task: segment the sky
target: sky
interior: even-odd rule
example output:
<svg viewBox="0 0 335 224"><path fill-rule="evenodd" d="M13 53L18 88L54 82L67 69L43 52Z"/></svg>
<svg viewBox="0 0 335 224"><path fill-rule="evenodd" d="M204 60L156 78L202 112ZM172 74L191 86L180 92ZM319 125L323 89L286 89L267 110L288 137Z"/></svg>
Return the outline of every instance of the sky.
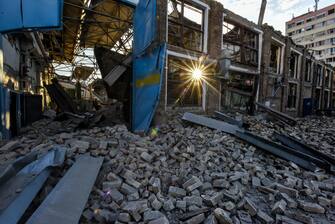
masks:
<svg viewBox="0 0 335 224"><path fill-rule="evenodd" d="M280 30L285 35L285 22L292 19L292 15L297 16L308 12L308 9L314 10L315 0L268 0L267 6L265 14L264 23L268 23L268 24L273 26L276 30ZM256 23L258 22L259 12L262 0L216 0L224 4L225 8ZM335 0L319 0L319 9L330 5L335 3Z"/></svg>

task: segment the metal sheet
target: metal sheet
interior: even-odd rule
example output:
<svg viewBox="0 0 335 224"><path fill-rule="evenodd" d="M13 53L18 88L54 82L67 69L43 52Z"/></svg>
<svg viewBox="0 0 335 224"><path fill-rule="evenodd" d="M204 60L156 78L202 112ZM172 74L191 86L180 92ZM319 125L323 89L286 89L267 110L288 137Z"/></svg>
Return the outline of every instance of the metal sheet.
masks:
<svg viewBox="0 0 335 224"><path fill-rule="evenodd" d="M230 124L240 126L238 127L242 127L243 125L243 121L239 121L234 119L223 113L218 111L215 111L214 113L215 117Z"/></svg>
<svg viewBox="0 0 335 224"><path fill-rule="evenodd" d="M0 186L3 184L12 177L16 175L19 171L32 162L37 159L37 154L36 152L32 152L25 156L21 157L17 159L13 162L2 166L0 169Z"/></svg>
<svg viewBox="0 0 335 224"><path fill-rule="evenodd" d="M132 114L132 130L135 132L147 132L149 129L158 104L161 90L163 73L165 61L166 53L166 43L160 46L155 48L152 52L141 55L142 56L135 57L133 65L133 81Z"/></svg>
<svg viewBox="0 0 335 224"><path fill-rule="evenodd" d="M109 86L112 86L120 77L127 69L126 65L127 66L129 66L131 64L132 60L132 55L130 55L124 60L122 65L118 65L113 68L107 75L104 79Z"/></svg>
<svg viewBox="0 0 335 224"><path fill-rule="evenodd" d="M318 162L317 165L329 171L334 171L334 168L331 168L335 166L335 159L334 159L327 155L315 149L296 139L290 136L284 135L285 134L280 134L275 132L274 135L275 139L281 142L282 144L294 149L305 154L307 154L320 160L324 160L322 162Z"/></svg>
<svg viewBox="0 0 335 224"><path fill-rule="evenodd" d="M133 23L134 23L134 38L133 53L136 57L143 53L152 43L156 39L157 31L157 17L156 19L157 2L154 0L139 0L135 11Z"/></svg>
<svg viewBox="0 0 335 224"><path fill-rule="evenodd" d="M14 30L18 29L22 27L23 23L21 15L21 9L20 11L21 5L21 0L11 0L10 2L7 0L0 0L0 32L4 32L10 30Z"/></svg>
<svg viewBox="0 0 335 224"><path fill-rule="evenodd" d="M64 4L63 0L22 0L22 6L23 12L22 16L23 22L23 28L39 28L50 29L54 28L59 29L62 25L61 21L63 9L63 4Z"/></svg>
<svg viewBox="0 0 335 224"><path fill-rule="evenodd" d="M14 0L10 1L6 0L0 0L0 31L1 33L12 31L26 29L43 29L41 30L50 29L59 29L62 23L61 23L63 4L63 0Z"/></svg>
<svg viewBox="0 0 335 224"><path fill-rule="evenodd" d="M281 112L275 110L262 104L258 103L256 103L257 105L258 106L265 110L274 117L290 125L296 125L297 122L296 119L288 115Z"/></svg>
<svg viewBox="0 0 335 224"><path fill-rule="evenodd" d="M15 199L7 208L0 213L0 223L12 224L16 224L20 219L33 200L44 184L50 174L50 170L48 169L46 170L45 170L32 180Z"/></svg>
<svg viewBox="0 0 335 224"><path fill-rule="evenodd" d="M189 114L188 112L184 114L182 118L183 120L197 124L208 127L212 129L215 129L219 131L222 131L229 134L234 134L238 131L242 132L244 131L237 126L221 121L203 116L190 113Z"/></svg>
<svg viewBox="0 0 335 224"><path fill-rule="evenodd" d="M27 222L27 224L46 224L44 223L53 224L73 224L78 223L91 191L103 161L103 158L95 158L88 156L81 156L58 183L52 191L33 214Z"/></svg>
<svg viewBox="0 0 335 224"><path fill-rule="evenodd" d="M259 148L279 157L286 160L291 161L300 166L306 169L311 171L315 171L316 169L315 163L312 161L315 161L315 158L309 157L311 156L296 151L290 148L276 143L272 141L253 134L249 132L236 132L235 136Z"/></svg>
<svg viewBox="0 0 335 224"><path fill-rule="evenodd" d="M2 184L0 188L0 223L17 223L39 191L48 177L50 173L50 168L54 166L59 166L64 163L65 155L65 149L61 147L56 147L56 148L40 158L40 159L34 161L27 165L14 176ZM19 169L25 164L30 161L36 157L36 153L32 153L32 154L17 161L12 167Z"/></svg>

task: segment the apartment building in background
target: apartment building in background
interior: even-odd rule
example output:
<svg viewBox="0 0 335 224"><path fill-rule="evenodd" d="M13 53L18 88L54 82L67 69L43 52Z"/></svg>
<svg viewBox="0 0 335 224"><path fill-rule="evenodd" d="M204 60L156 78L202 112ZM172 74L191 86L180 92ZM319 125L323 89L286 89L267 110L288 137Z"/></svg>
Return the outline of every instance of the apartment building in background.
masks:
<svg viewBox="0 0 335 224"><path fill-rule="evenodd" d="M322 60L334 66L335 66L335 4L334 4L327 7L298 16L287 22L286 23L286 34L293 39L296 44L302 45L312 50L313 53L316 59Z"/></svg>

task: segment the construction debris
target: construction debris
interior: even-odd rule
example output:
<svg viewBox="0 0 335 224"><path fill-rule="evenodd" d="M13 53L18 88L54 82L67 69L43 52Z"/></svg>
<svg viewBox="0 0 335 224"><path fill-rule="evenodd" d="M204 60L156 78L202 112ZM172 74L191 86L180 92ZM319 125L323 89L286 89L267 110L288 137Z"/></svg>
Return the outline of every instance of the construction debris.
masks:
<svg viewBox="0 0 335 224"><path fill-rule="evenodd" d="M335 221L334 207L335 203L335 176L322 170L308 171L291 162L283 160L257 149L253 146L223 131L192 125L180 121L179 116L170 116L167 124L160 125L157 135L141 136L130 133L125 126L97 127L45 136L38 134L53 126L54 121L50 121L48 126L43 124L48 121L35 122L33 129L17 140L10 154L0 151L1 162L11 160L24 152L44 150L60 143L67 148L67 159L62 174L73 164L77 156L87 153L95 157L104 157L103 165L81 216L80 223L104 223L108 222L123 223L181 223L256 223L260 222L271 223L277 222L306 223L318 222L331 223ZM301 141L309 142L309 131L314 131L314 144L330 143L335 140L332 136L327 134L334 123L326 118L297 121L297 127L282 126L266 121L258 121L251 117L245 117L252 132L267 139L271 138L274 130L293 135L300 127ZM322 123L323 131L317 130L315 124ZM45 200L46 196L38 199L39 203ZM49 183L44 187L49 188Z"/></svg>
<svg viewBox="0 0 335 224"><path fill-rule="evenodd" d="M30 224L38 223L43 224L43 223L68 224L78 223L88 197L93 186L103 161L103 158L95 158L88 156L80 156L73 166L69 170L43 202L39 208L34 213L27 222Z"/></svg>
<svg viewBox="0 0 335 224"><path fill-rule="evenodd" d="M273 117L281 121L285 122L285 123L293 126L296 125L297 122L296 119L286 114L275 110L262 104L258 103L255 104L267 112Z"/></svg>

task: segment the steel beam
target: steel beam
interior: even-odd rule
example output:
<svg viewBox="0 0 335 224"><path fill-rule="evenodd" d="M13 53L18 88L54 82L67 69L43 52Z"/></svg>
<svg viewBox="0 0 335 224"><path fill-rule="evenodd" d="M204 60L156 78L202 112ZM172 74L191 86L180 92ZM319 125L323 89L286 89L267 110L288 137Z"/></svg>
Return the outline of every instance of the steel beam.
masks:
<svg viewBox="0 0 335 224"><path fill-rule="evenodd" d="M256 105L268 112L271 115L279 120L280 120L288 124L293 126L296 125L297 122L296 119L288 115L281 112L275 110L262 104L258 103L256 103Z"/></svg>
<svg viewBox="0 0 335 224"><path fill-rule="evenodd" d="M229 124L225 122L217 120L203 116L190 113L188 113L188 112L184 114L182 119L186 121L190 122L204 126L208 127L212 129L215 129L219 131L222 131L229 134L234 134L238 131L243 132L243 130L239 128L239 127L235 125Z"/></svg>
<svg viewBox="0 0 335 224"><path fill-rule="evenodd" d="M315 149L296 139L290 136L282 134L276 132L273 134L274 138L283 144L298 151L311 156L319 159L323 161L321 163L320 161L317 165L324 169L328 171L334 172L335 170L335 159L334 159L327 155Z"/></svg>
<svg viewBox="0 0 335 224"><path fill-rule="evenodd" d="M26 224L75 224L79 223L79 220L84 209L90 193L100 169L104 158L95 158L85 155L78 158L74 164L59 182L52 191L28 220Z"/></svg>
<svg viewBox="0 0 335 224"><path fill-rule="evenodd" d="M1 211L0 216L0 223L9 224L14 224L18 223L20 219L35 197L42 187L49 176L50 175L50 171L51 170L47 169L41 173L27 185L19 195L11 203L7 208ZM16 188L19 189L21 188Z"/></svg>
<svg viewBox="0 0 335 224"><path fill-rule="evenodd" d="M221 112L217 111L215 111L214 114L215 117L221 120L230 124L235 125L241 128L243 127L243 121L239 121Z"/></svg>
<svg viewBox="0 0 335 224"><path fill-rule="evenodd" d="M235 136L261 149L279 157L286 160L291 161L300 166L306 169L311 171L315 171L317 167L316 166L315 164L318 163L322 162L322 161L309 155L303 153L295 150L291 148L281 145L272 141L253 134L249 132L236 132Z"/></svg>

